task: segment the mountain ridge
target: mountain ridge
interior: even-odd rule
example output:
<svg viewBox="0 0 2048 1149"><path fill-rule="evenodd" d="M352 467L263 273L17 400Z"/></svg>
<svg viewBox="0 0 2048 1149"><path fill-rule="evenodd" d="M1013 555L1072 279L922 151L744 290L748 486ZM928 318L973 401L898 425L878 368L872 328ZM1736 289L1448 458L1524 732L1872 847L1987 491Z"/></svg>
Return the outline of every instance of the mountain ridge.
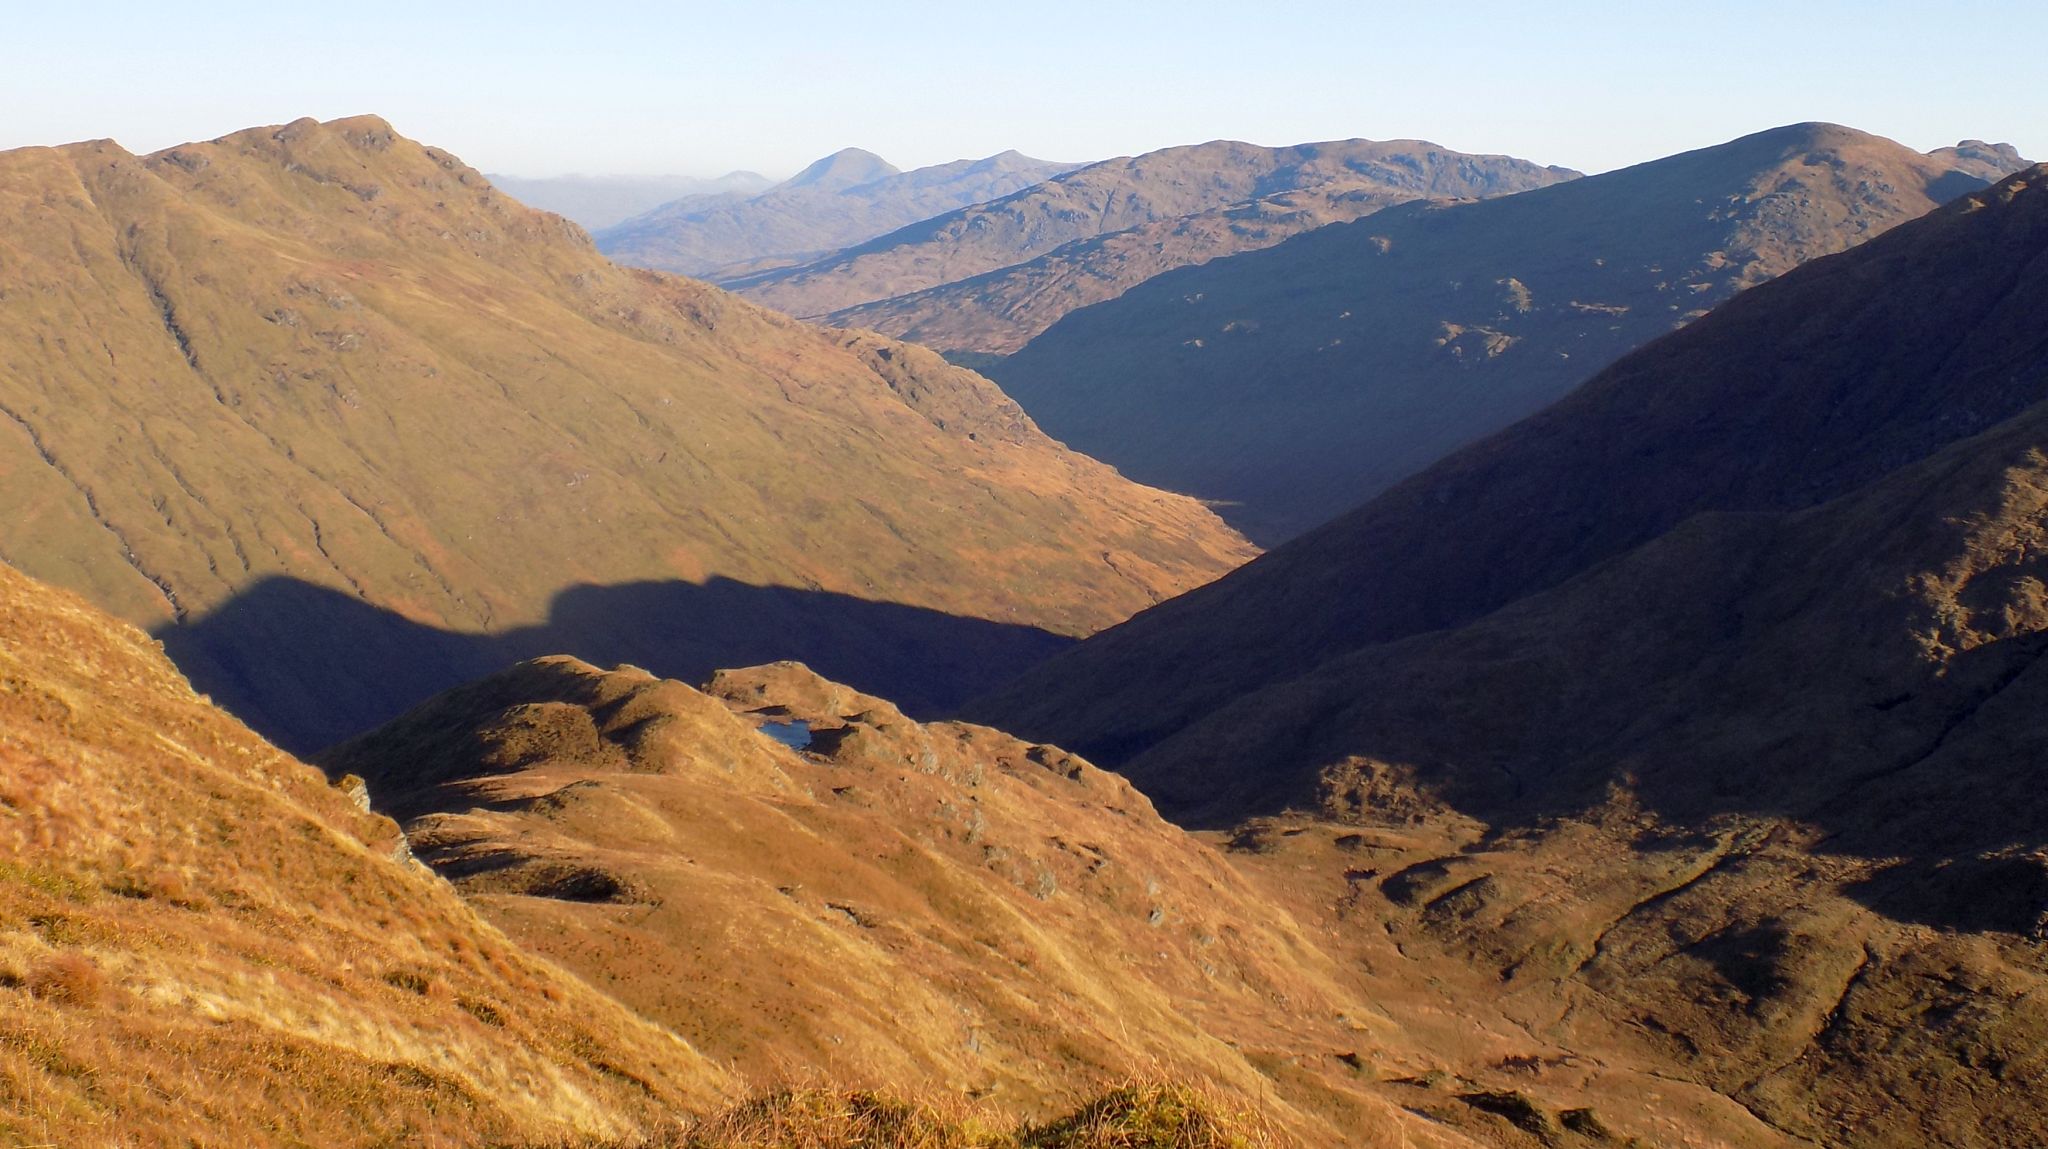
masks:
<svg viewBox="0 0 2048 1149"><path fill-rule="evenodd" d="M772 186L774 181L752 171L734 171L718 177L593 175L575 174L551 177L524 177L499 173L486 173L493 186L531 207L563 215L590 231L598 231L660 206L688 198L703 204L756 194Z"/></svg>
<svg viewBox="0 0 2048 1149"><path fill-rule="evenodd" d="M1389 196L1476 194L1495 187L1517 188L1577 174L1500 156L1472 156L1448 151L1426 141L1347 140L1268 148L1228 140L1181 146L1087 165L1003 197L909 224L895 231L828 254L814 262L720 280L733 290L765 304L800 316L819 316L985 274L1035 259L1068 243L1325 183L1354 181Z"/></svg>

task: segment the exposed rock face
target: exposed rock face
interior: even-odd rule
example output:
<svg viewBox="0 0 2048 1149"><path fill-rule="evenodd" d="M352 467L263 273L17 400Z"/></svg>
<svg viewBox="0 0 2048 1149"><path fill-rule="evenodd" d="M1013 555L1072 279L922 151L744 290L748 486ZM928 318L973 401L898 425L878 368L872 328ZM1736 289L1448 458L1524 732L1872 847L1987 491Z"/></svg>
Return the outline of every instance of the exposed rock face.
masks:
<svg viewBox="0 0 2048 1149"><path fill-rule="evenodd" d="M989 370L1054 437L1106 459L1134 478L1216 501L1226 518L1268 547L1336 517L1455 450L1547 406L1628 352L1706 313L1740 291L1813 259L1852 247L2024 166L2017 158L1987 148L1919 154L1894 142L1832 125L1804 124L1566 184L1472 204L1412 204L1310 232L1265 251L1237 255L1151 279L1112 302L1075 312Z"/></svg>
<svg viewBox="0 0 2048 1149"><path fill-rule="evenodd" d="M1563 1046L1588 1052L1633 1033L1685 1080L1709 1086L1788 1138L1847 1146L2032 1144L2045 1137L2048 823L2040 766L2048 747L2048 566L2048 168L2033 168L1847 254L1797 270L1623 361L1558 406L1448 460L1215 587L1138 618L980 711L1029 732L1113 747L1124 715L1129 774L1172 815L1225 824L1262 812L1236 839L1276 872L1325 871L1319 903L1352 920L1363 953L1391 932L1405 954L1469 967L1491 1001Z"/></svg>
<svg viewBox="0 0 2048 1149"><path fill-rule="evenodd" d="M525 954L420 867L393 859L405 841L396 826L195 695L144 634L0 564L0 1081L0 1140L12 1144L527 1144L633 1136L663 1124L675 1110L704 1110L731 1094L728 1074L685 1045L552 965Z"/></svg>
<svg viewBox="0 0 2048 1149"><path fill-rule="evenodd" d="M699 673L734 660L805 654L856 680L932 704L961 664L1016 668L1059 644L1229 569L1252 551L1195 502L1136 486L1047 440L994 386L920 348L814 330L695 283L611 266L572 224L515 204L454 158L366 118L261 129L137 158L106 142L0 154L0 505L0 555L162 633L190 674L251 721L295 747L312 748L385 719L428 694L534 653L565 649ZM778 646L735 648L736 602ZM970 652L936 674L920 644Z"/></svg>

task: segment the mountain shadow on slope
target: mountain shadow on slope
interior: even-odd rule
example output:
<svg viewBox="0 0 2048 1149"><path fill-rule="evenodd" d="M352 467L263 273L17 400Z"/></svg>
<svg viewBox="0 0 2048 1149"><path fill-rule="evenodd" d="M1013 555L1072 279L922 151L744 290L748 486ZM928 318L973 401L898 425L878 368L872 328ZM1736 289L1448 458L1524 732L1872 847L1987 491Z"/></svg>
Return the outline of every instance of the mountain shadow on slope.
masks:
<svg viewBox="0 0 2048 1149"><path fill-rule="evenodd" d="M571 587L553 598L546 623L487 634L457 632L421 623L339 591L285 576L263 579L197 621L159 628L154 634L193 685L277 745L306 754L387 721L433 694L531 657L566 652L603 666L631 663L666 677L697 682L717 669L788 659L802 661L832 678L897 701L908 714L927 716L949 711L977 692L992 689L1074 641L1047 631L819 591L748 584L724 578Z"/></svg>
<svg viewBox="0 0 2048 1149"><path fill-rule="evenodd" d="M1117 768L1228 703L1365 648L1470 622L1645 544L1697 514L1801 511L1857 489L2048 399L2048 334L2040 323L2048 213L2038 168L1847 253L1809 264L1733 299L1702 320L1637 352L1547 410L1442 461L1363 506L1212 584L1145 612L969 709L969 718L1060 745Z"/></svg>

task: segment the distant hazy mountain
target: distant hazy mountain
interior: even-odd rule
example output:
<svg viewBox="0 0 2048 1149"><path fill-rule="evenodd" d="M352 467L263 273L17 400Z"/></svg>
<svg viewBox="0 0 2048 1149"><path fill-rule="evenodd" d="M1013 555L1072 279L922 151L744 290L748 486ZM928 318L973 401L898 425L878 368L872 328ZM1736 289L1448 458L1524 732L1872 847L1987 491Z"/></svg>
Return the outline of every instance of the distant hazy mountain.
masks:
<svg viewBox="0 0 2048 1149"><path fill-rule="evenodd" d="M1577 174L1504 157L1464 155L1421 142L1352 140L1274 148L1224 141L1168 149L1089 165L998 201L967 206L804 264L723 282L752 299L801 317L816 317L965 280L1036 259L1066 245L1165 221L1222 213L1132 237L1097 254L1060 253L1065 260L1089 265L1080 275L1033 272L1024 288L979 283L962 294L990 291L983 309L999 313L1020 308L1008 296L1034 293L1076 306L1103 298L1158 270L1274 241L1298 229L1412 198L1480 196L1539 187ZM1284 193L1327 188L1332 200L1287 202ZM934 340L936 346L979 349L979 336L961 341ZM1360 197L1341 207L1336 198L1355 192ZM884 324L916 325L892 315Z"/></svg>
<svg viewBox="0 0 2048 1149"><path fill-rule="evenodd" d="M738 171L714 178L671 176L571 176L534 178L494 174L488 175L494 186L531 207L556 212L595 232L664 204L688 199L705 205L722 199L752 195L773 185L773 181L754 172Z"/></svg>
<svg viewBox="0 0 2048 1149"><path fill-rule="evenodd" d="M1232 523L1268 546L1334 516L1458 447L1553 402L1628 350L1689 321L1739 291L1816 257L1844 250L2023 165L2012 151L1974 143L1925 155L1888 140L1834 125L1806 124L1524 194L1459 205L1413 203L1297 236L1277 246L1159 275L1114 300L1070 314L991 371L1051 434L1143 481L1218 501Z"/></svg>
<svg viewBox="0 0 2048 1149"><path fill-rule="evenodd" d="M1012 151L977 160L965 160L903 172L872 153L851 147L820 160L789 180L748 199L708 201L688 198L665 204L597 233L599 248L618 262L716 279L798 261L825 251L856 244L918 220L1014 192L1071 169L1074 165L1035 160Z"/></svg>
<svg viewBox="0 0 2048 1149"><path fill-rule="evenodd" d="M1394 204L1424 197L1422 193L1393 181L1344 174L1328 182L1068 243L1031 261L915 293L842 309L823 318L833 325L876 330L952 353L1012 354L1070 311L1112 298L1160 273L1227 255L1269 247L1304 231L1369 215ZM1477 198L1526 190L1573 177L1574 173L1493 157L1470 157L1430 150L1417 156L1423 164L1469 166L1475 178L1462 190L1452 181L1435 181L1435 196Z"/></svg>

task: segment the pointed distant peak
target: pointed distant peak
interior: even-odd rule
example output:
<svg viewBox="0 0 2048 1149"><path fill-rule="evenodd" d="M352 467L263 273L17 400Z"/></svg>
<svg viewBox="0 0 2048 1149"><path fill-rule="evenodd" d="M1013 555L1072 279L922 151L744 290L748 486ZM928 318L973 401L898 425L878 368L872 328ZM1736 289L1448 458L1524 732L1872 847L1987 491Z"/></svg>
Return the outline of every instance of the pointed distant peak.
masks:
<svg viewBox="0 0 2048 1149"><path fill-rule="evenodd" d="M1058 163L1058 161L1049 161L1025 154L1015 149L1009 149L986 158L983 162L1002 168L1040 167Z"/></svg>
<svg viewBox="0 0 2048 1149"><path fill-rule="evenodd" d="M818 160L783 185L785 189L808 188L831 189L853 187L901 173L899 169L874 153L862 149L849 147Z"/></svg>

